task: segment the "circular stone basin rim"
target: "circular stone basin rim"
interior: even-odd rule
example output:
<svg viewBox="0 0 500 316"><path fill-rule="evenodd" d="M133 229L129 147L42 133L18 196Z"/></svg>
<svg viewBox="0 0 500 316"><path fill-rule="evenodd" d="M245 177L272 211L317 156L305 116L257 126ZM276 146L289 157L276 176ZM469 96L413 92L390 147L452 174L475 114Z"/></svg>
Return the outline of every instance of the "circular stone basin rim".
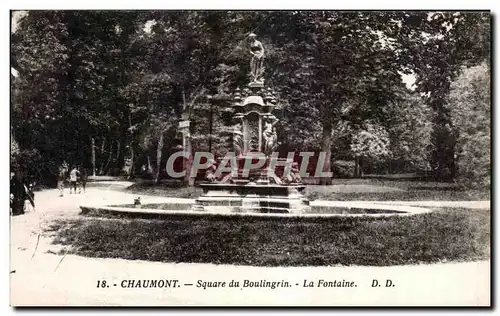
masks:
<svg viewBox="0 0 500 316"><path fill-rule="evenodd" d="M81 205L82 213L86 213L94 211L109 212L115 213L154 214L162 215L205 216L218 215L232 217L230 216L269 217L296 218L311 218L346 217L356 217L365 216L374 217L397 216L408 216L432 212L432 210L426 208L400 205L378 204L374 204L362 201L313 201L310 206L350 209L372 209L392 211L392 213L356 213L352 214L346 213L270 213L248 212L212 211L176 210L146 208L124 207L116 205L111 206L93 205ZM150 203L153 204L176 204L167 202L163 203ZM145 203L142 206L149 204ZM185 203L188 204L195 204L193 203Z"/></svg>

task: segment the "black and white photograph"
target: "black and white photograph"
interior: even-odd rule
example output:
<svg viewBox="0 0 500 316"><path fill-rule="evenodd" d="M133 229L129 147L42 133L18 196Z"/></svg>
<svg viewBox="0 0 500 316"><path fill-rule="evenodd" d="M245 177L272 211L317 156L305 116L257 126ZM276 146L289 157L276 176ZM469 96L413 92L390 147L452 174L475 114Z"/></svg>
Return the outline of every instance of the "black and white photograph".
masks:
<svg viewBox="0 0 500 316"><path fill-rule="evenodd" d="M152 10L15 10L10 10L10 166L9 253L10 304L13 308L43 306L202 307L206 306L273 307L491 307L491 245L492 43L493 13L486 10Z"/></svg>

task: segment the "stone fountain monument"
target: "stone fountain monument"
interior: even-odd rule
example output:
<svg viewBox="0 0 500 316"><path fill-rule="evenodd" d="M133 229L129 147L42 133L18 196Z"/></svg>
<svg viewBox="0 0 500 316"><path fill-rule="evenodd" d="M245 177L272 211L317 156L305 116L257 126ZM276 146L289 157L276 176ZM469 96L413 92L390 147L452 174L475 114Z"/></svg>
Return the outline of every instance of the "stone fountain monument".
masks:
<svg viewBox="0 0 500 316"><path fill-rule="evenodd" d="M431 212L431 210L416 207L353 203L347 204L330 201L316 201L310 206L309 201L302 196L305 187L301 182L298 168L291 158L279 158L275 152L277 145L277 136L275 127L278 120L273 114L273 110L279 106L276 94L271 88L266 86L262 77L263 69L264 48L252 33L250 49L252 54L251 63L250 82L247 87L234 89L231 109L233 113L233 154L213 162L206 174L206 182L201 184L204 192L194 203L163 203L160 209L157 203L136 205L140 203L107 206L85 205L81 206L82 214L93 214L100 216L104 213L159 215L164 216L217 216L223 215L238 218L242 214L264 218L298 218L302 220L315 219L328 219L334 216L355 214L375 217L419 214ZM184 121L180 126L185 138L189 136L189 121ZM257 168L244 168L248 164L252 165L254 161L260 162ZM284 169L282 173L274 169L277 164Z"/></svg>
<svg viewBox="0 0 500 316"><path fill-rule="evenodd" d="M272 113L277 106L276 92L264 84L263 74L264 48L261 42L257 40L255 34L250 34L250 52L252 56L250 62L250 83L243 89L238 88L234 91L232 108L234 125L233 134L233 164L229 167L231 171L214 177L214 171L219 164L227 165L230 160L219 159L208 171L207 176L208 182L201 184L203 195L196 200L193 210L202 210L222 212L298 213L309 211L309 201L302 195L305 187L301 182L297 166L293 161L286 158L278 158L277 153L273 154L277 147L277 136L275 126L278 120ZM259 168L244 168L253 163ZM283 171L280 176L280 167Z"/></svg>

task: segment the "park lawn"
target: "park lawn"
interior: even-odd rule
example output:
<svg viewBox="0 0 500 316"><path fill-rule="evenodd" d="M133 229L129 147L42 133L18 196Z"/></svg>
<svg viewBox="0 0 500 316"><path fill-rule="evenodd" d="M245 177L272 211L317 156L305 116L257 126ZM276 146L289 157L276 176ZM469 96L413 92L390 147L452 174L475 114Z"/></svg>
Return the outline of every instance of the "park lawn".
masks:
<svg viewBox="0 0 500 316"><path fill-rule="evenodd" d="M310 200L325 200L348 201L423 201L427 200L440 201L473 201L490 200L490 192L478 190L462 190L434 189L418 188L420 189L410 188L399 191L385 191L373 192L373 190L366 192L351 192L345 193L341 192L337 192L330 186L307 186L306 191L306 197Z"/></svg>
<svg viewBox="0 0 500 316"><path fill-rule="evenodd" d="M166 262L188 262L266 266L307 266L358 265L383 266L454 261L464 261L490 259L490 210L450 209L440 209L430 213L411 216L374 217L338 217L316 220L240 218L236 219L206 218L144 219L111 216L98 218L86 217L77 220L56 222L50 229L55 232L54 243L68 246L68 252L83 256L105 258L117 258Z"/></svg>
<svg viewBox="0 0 500 316"><path fill-rule="evenodd" d="M423 200L458 201L468 200L472 201L477 200L490 200L490 190L468 190L462 189L451 183L404 180L358 179L334 179L333 185L307 185L305 191L305 196L311 200L328 200L349 201L356 200L379 201L419 201ZM153 185L149 182L140 182L129 187L125 190L130 193L147 195L177 197L178 198L198 198L202 193L201 187L186 187L181 184L161 183L157 185Z"/></svg>

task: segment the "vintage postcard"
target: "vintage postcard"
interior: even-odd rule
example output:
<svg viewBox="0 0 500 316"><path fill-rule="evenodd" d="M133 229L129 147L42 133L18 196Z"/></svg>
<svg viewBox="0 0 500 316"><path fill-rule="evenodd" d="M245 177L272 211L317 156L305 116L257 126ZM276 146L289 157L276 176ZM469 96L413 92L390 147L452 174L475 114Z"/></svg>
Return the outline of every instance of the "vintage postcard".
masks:
<svg viewBox="0 0 500 316"><path fill-rule="evenodd" d="M491 306L491 22L490 11L336 11L12 10L10 42L10 303L12 307L41 306L327 306L334 307Z"/></svg>

